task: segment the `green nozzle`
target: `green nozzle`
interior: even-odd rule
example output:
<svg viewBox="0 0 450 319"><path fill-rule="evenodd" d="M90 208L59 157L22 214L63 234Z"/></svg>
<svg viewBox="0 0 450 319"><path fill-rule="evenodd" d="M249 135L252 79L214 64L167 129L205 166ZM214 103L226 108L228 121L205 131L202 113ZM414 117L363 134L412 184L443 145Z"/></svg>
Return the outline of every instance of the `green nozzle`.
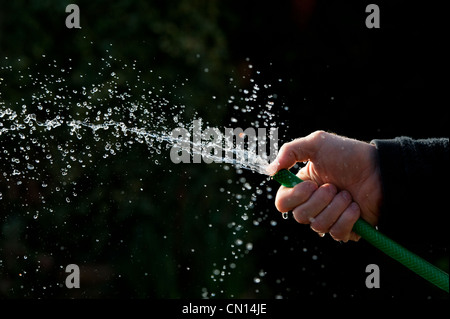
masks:
<svg viewBox="0 0 450 319"><path fill-rule="evenodd" d="M302 180L287 169L282 169L273 176L274 181L275 180L282 185L289 188L293 188L296 185L302 182Z"/></svg>
<svg viewBox="0 0 450 319"><path fill-rule="evenodd" d="M369 242L371 244L419 275L431 283L449 293L449 275L445 272L431 264L381 233L368 223L361 218L356 221L353 227L353 231ZM282 185L291 188L303 181L287 169L282 169L273 176L273 179Z"/></svg>

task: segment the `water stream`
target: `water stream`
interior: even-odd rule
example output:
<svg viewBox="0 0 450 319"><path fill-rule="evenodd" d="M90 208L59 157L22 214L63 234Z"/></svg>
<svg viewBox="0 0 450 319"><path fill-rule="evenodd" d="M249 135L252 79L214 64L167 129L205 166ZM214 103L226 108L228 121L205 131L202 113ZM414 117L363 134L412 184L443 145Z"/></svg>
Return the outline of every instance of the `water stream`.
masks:
<svg viewBox="0 0 450 319"><path fill-rule="evenodd" d="M217 163L227 170L232 167L243 176L242 169L262 174L260 185L250 185L244 176L239 179L243 189L253 193L248 197L232 193L239 206L251 211L253 203L264 191L264 185L268 178L265 174L265 168L268 164L268 156L249 148L255 138L242 132L235 138L249 139L238 147L237 142L229 141L223 133L224 127L216 127L206 122L195 112L191 116L186 114L187 106L173 102L170 89L142 81L142 71L134 62L130 65L122 64L122 69L116 70L110 62L121 65L112 55L102 60L103 66L98 73L96 83L82 83L87 74L73 74L71 67L61 68L56 61L45 59L39 63L48 63L48 73L35 72L32 67L17 69L6 59L0 69L0 170L2 182L10 187L36 181L42 190L37 192L42 208L31 213L36 220L43 211L53 212L44 195L51 184L57 192L68 194L63 196L67 205L77 204L76 181L62 178L57 185L49 172L57 166L62 177L70 177L72 168L86 169L94 165L105 165L92 160L95 152L103 152L102 160L107 163L109 157L125 151L132 151L134 144L146 145L150 159L155 155L153 160L157 170L162 157L169 161L171 149L176 148L175 153L188 153L190 161L197 156L202 162ZM249 122L256 130L267 127L267 133L278 127L274 109L288 110L286 106L277 106L275 97L269 92L270 84L258 84L252 80L250 89L237 89L236 95L228 97L228 107L255 120ZM204 134L196 137L195 125L200 122L203 130L217 130L217 136L213 140ZM34 92L29 96L24 96L19 100L10 100L7 91L25 90ZM247 253L252 249L252 242L245 243L238 236L232 247L233 251L242 246ZM227 267L215 265L211 277L214 281L224 276L222 269ZM225 127L237 128L240 121L230 116ZM180 137L173 134L174 130L183 130L189 134ZM4 192L0 192L0 202L7 206ZM133 75L122 78L124 68ZM272 198L271 188L267 186L268 198ZM176 85L183 86L189 80L185 79ZM241 220L248 220L248 214L244 213ZM202 295L215 296L214 292L203 293ZM239 224L233 224L236 229L243 229ZM259 283L261 276L256 276L255 283ZM194 165L194 161L189 164L181 163L177 165ZM77 85L72 84L74 76L76 80ZM211 103L215 103L215 97L211 97ZM259 95L268 93L264 99ZM24 200L23 206L30 205ZM248 125L241 124L244 130ZM267 136L267 142L272 136Z"/></svg>

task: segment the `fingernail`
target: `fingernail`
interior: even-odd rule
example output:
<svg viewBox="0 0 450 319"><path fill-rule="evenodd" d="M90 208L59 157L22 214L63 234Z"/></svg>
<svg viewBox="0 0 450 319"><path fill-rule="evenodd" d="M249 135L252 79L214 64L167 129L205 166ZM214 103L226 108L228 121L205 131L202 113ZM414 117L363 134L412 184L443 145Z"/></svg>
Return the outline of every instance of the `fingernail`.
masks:
<svg viewBox="0 0 450 319"><path fill-rule="evenodd" d="M355 211L358 211L359 210L359 206L356 202L352 202L349 207L351 209Z"/></svg>
<svg viewBox="0 0 450 319"><path fill-rule="evenodd" d="M273 175L277 172L277 163L271 163L270 165L266 167L266 171L268 175L272 176Z"/></svg>
<svg viewBox="0 0 450 319"><path fill-rule="evenodd" d="M351 196L349 192L344 190L342 193L343 197L347 200L351 200L352 197Z"/></svg>

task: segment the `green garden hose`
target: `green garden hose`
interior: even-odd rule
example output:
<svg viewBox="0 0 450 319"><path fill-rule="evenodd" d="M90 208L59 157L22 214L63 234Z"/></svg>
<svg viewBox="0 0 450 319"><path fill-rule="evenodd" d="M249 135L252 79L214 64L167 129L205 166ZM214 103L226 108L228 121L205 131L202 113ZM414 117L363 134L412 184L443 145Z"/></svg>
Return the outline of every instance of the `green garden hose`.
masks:
<svg viewBox="0 0 450 319"><path fill-rule="evenodd" d="M353 231L369 242L371 244L382 251L431 283L449 293L449 275L445 272L413 253L381 233L368 223L360 218L354 223ZM293 188L297 184L303 181L287 169L282 169L272 177L278 182L285 187Z"/></svg>

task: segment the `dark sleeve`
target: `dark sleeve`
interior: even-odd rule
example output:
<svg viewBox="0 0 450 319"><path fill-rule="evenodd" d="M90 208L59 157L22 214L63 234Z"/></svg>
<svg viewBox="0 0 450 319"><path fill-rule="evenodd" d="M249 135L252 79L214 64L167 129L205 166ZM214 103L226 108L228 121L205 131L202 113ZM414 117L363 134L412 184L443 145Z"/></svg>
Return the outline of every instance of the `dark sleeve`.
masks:
<svg viewBox="0 0 450 319"><path fill-rule="evenodd" d="M379 161L383 191L383 203L378 227L380 231L400 242L415 243L426 242L430 244L444 245L448 248L448 218L449 210L447 205L450 196L448 184L449 170L449 138L443 138L416 140L406 137L399 137L391 140L373 140L372 143L378 148Z"/></svg>

